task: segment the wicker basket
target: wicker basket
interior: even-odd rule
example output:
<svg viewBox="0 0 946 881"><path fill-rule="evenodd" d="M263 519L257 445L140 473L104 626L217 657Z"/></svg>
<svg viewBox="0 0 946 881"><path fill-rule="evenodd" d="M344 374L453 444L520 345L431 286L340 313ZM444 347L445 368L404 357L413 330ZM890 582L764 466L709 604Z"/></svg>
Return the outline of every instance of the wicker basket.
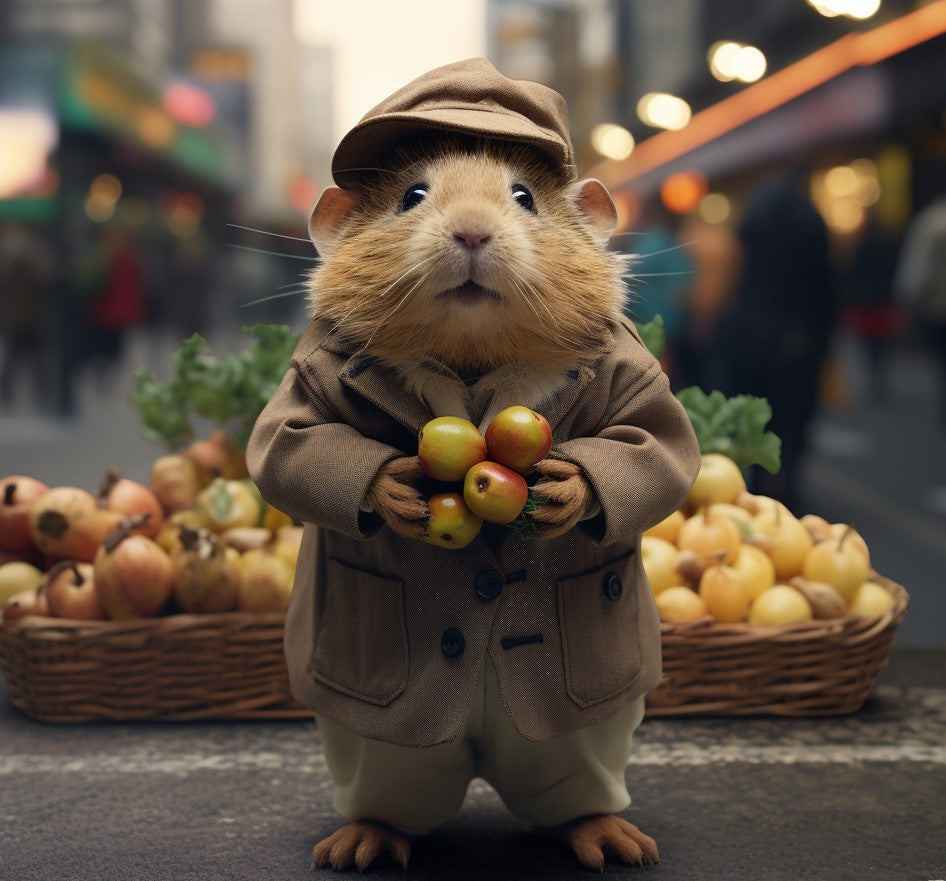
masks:
<svg viewBox="0 0 946 881"><path fill-rule="evenodd" d="M283 650L284 614L230 613L211 615L179 615L123 622L89 622L39 617L27 617L0 625L0 660L14 705L34 719L50 722L75 722L95 720L137 720L266 719L312 718L291 698Z"/></svg>
<svg viewBox="0 0 946 881"><path fill-rule="evenodd" d="M213 615L179 615L126 622L89 622L33 617L0 624L0 659L13 703L28 716L48 723L109 720L291 719L312 717L291 698L283 652L284 615L233 613ZM648 698L648 715L739 714L822 715L857 711L872 690L879 672L886 662L908 602L905 589L881 578L896 599L892 611L878 618L849 618L767 628L697 622L686 625L662 625L664 681Z"/></svg>
<svg viewBox="0 0 946 881"><path fill-rule="evenodd" d="M717 624L708 619L688 624L662 624L663 674L661 685L647 697L647 715L744 715L755 714L801 716L838 715L857 711L874 688L880 669L886 665L909 600L903 587L877 575L871 576L894 596L894 607L882 616L808 621L790 625L762 628L741 624Z"/></svg>

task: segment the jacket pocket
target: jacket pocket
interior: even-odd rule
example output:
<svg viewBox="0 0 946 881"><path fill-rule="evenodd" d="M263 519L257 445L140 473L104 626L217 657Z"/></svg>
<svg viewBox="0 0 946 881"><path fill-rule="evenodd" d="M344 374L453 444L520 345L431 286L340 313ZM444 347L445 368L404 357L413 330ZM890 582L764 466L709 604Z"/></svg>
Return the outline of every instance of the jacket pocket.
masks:
<svg viewBox="0 0 946 881"><path fill-rule="evenodd" d="M316 679L336 690L374 705L383 706L389 704L405 690L408 671L408 646L402 581L351 566L332 557L328 562L328 575L321 605L317 610L315 640L310 669Z"/></svg>
<svg viewBox="0 0 946 881"><path fill-rule="evenodd" d="M564 654L567 693L579 706L585 708L615 697L632 685L642 666L639 632L638 581L635 553L634 549L621 557L595 568L558 581L559 620Z"/></svg>

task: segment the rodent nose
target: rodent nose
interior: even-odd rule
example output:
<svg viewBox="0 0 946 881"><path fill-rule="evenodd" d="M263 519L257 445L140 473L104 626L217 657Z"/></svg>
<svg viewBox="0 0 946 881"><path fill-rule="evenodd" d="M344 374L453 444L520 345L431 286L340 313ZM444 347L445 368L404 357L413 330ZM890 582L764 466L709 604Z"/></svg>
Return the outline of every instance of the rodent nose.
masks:
<svg viewBox="0 0 946 881"><path fill-rule="evenodd" d="M464 245L472 251L484 243L489 241L491 237L490 233L478 232L458 232L453 234L456 241Z"/></svg>

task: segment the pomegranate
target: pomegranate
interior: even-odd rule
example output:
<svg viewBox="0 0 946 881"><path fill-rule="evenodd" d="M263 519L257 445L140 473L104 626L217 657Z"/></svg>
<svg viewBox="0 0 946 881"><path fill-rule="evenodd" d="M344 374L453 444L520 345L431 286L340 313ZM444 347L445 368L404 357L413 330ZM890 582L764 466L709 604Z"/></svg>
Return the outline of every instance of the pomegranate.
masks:
<svg viewBox="0 0 946 881"><path fill-rule="evenodd" d="M157 616L171 597L174 589L174 567L170 558L152 539L134 532L141 524L141 516L125 519L105 540L94 558L94 576L96 589L109 618L117 620Z"/></svg>
<svg viewBox="0 0 946 881"><path fill-rule="evenodd" d="M145 485L122 477L117 469L111 468L106 471L99 488L98 497L99 507L118 512L125 517L148 513L149 517L140 528L140 532L153 539L160 531L165 519L162 505L153 491Z"/></svg>
<svg viewBox="0 0 946 881"><path fill-rule="evenodd" d="M31 549L33 545L29 522L29 508L34 500L49 490L47 485L36 479L26 476L15 475L4 478L0 483L0 548L9 551Z"/></svg>
<svg viewBox="0 0 946 881"><path fill-rule="evenodd" d="M94 575L94 568L91 563L66 560L59 563L50 569L45 582L40 589L47 601L49 614L54 617L67 618L79 620L102 620L107 617L105 609L95 588Z"/></svg>

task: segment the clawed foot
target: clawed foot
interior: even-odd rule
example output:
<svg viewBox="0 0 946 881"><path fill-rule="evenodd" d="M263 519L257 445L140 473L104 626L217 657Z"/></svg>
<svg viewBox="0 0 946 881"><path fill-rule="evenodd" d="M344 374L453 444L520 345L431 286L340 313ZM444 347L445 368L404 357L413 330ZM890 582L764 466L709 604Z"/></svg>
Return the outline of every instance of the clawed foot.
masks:
<svg viewBox="0 0 946 881"><path fill-rule="evenodd" d="M344 870L355 866L362 872L383 852L388 852L406 871L410 853L410 843L407 837L384 824L371 821L360 821L347 824L317 844L313 850L313 866L319 868L331 867L336 870Z"/></svg>
<svg viewBox="0 0 946 881"><path fill-rule="evenodd" d="M603 872L606 856L612 856L627 864L643 866L658 863L659 855L655 841L626 820L614 815L597 815L576 820L561 827L560 833L572 849L579 862L587 868Z"/></svg>

